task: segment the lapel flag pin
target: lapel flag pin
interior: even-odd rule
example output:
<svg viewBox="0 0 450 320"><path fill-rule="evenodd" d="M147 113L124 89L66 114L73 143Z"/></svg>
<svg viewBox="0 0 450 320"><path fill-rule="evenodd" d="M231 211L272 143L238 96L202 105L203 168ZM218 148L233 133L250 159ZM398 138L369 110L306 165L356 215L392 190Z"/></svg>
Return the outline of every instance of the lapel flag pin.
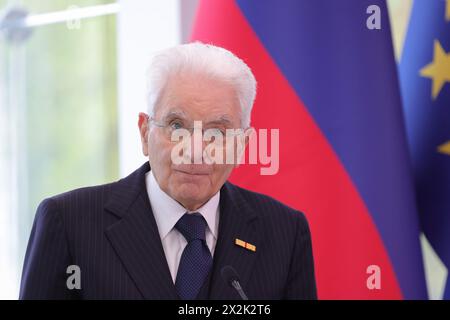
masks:
<svg viewBox="0 0 450 320"><path fill-rule="evenodd" d="M247 242L244 241L236 238L235 240L235 244L238 246L242 247L248 250L255 252L256 250L256 246Z"/></svg>

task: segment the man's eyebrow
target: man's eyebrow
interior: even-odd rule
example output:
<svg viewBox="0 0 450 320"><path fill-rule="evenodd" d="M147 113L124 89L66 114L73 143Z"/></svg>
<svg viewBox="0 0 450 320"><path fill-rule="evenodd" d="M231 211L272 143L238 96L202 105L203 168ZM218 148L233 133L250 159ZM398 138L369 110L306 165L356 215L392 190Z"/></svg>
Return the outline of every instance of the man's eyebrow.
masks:
<svg viewBox="0 0 450 320"><path fill-rule="evenodd" d="M230 118L230 117L226 115L223 115L219 117L218 118L207 121L206 124L219 124L232 125L233 123L233 122Z"/></svg>
<svg viewBox="0 0 450 320"><path fill-rule="evenodd" d="M215 124L232 125L233 123L232 119L227 115L225 114L216 118L204 121L204 124ZM186 114L183 110L179 110L175 109L170 111L165 115L162 117L165 119L169 119L178 117L184 119L188 118ZM194 119L197 120L199 119Z"/></svg>
<svg viewBox="0 0 450 320"><path fill-rule="evenodd" d="M172 110L167 113L167 114L162 117L166 119L171 118L179 117L181 118L185 118L186 116L185 112L181 110Z"/></svg>

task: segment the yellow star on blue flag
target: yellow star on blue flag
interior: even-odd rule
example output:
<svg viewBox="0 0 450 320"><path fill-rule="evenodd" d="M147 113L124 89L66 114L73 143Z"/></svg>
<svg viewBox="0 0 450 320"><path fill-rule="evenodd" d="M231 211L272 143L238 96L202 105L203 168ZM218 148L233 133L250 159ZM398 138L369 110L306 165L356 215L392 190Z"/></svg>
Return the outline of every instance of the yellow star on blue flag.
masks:
<svg viewBox="0 0 450 320"><path fill-rule="evenodd" d="M427 65L419 71L421 75L432 79L432 98L435 100L439 93L446 82L450 82L450 53L446 53L443 49L441 45L438 40L434 40L434 55L433 62Z"/></svg>

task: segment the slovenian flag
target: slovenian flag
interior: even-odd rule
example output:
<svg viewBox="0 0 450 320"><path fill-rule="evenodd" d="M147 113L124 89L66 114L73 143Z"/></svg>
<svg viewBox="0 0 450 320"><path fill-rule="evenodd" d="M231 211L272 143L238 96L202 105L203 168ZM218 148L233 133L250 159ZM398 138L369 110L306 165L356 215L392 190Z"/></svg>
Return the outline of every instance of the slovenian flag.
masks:
<svg viewBox="0 0 450 320"><path fill-rule="evenodd" d="M423 299L427 298L419 239L419 226L397 75L386 3L379 0L282 0L201 0L199 6L191 39L224 47L238 55L250 66L258 82L258 93L252 116L252 125L257 129L279 129L279 172L274 175L261 175L258 165L243 165L233 172L231 181L249 189L267 194L305 213L311 228L319 299ZM367 21L377 7L381 29L369 29ZM380 277L379 287L372 287L368 284L372 270L378 270Z"/></svg>
<svg viewBox="0 0 450 320"><path fill-rule="evenodd" d="M415 176L421 226L426 237L439 258L449 271L450 267L450 0L415 0L413 6L399 70L408 135L413 162ZM444 298L450 300L450 277L447 276L447 281Z"/></svg>

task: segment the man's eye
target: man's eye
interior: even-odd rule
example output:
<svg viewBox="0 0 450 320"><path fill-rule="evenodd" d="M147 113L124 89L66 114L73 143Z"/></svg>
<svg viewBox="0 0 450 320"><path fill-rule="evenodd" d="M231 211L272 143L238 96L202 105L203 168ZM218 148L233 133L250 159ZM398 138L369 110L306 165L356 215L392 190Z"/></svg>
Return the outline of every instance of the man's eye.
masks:
<svg viewBox="0 0 450 320"><path fill-rule="evenodd" d="M212 136L224 136L225 134L225 130L224 130L217 128L209 128L211 129L207 129Z"/></svg>
<svg viewBox="0 0 450 320"><path fill-rule="evenodd" d="M170 123L170 128L173 130L177 130L183 128L183 127L182 123L177 121L172 121L174 122Z"/></svg>
<svg viewBox="0 0 450 320"><path fill-rule="evenodd" d="M220 134L223 138L226 134L226 131L223 129L216 129L218 134Z"/></svg>

